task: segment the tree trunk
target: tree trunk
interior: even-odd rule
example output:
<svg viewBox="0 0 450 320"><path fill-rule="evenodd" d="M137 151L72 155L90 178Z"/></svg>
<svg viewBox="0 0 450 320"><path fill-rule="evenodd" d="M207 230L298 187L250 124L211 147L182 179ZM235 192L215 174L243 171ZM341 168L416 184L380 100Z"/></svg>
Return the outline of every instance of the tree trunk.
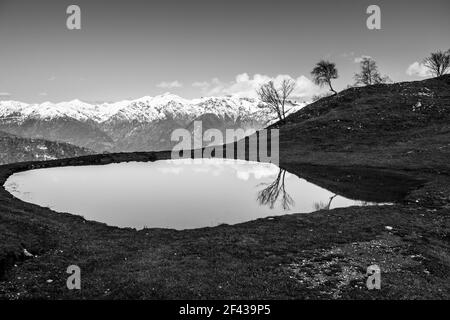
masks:
<svg viewBox="0 0 450 320"><path fill-rule="evenodd" d="M337 93L333 88L331 84L331 81L328 82L331 92L332 91L336 96Z"/></svg>

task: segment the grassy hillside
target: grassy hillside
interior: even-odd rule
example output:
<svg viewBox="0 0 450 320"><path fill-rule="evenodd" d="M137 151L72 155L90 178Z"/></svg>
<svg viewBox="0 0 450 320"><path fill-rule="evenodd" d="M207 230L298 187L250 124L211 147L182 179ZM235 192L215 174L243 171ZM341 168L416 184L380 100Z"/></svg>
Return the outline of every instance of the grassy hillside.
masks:
<svg viewBox="0 0 450 320"><path fill-rule="evenodd" d="M92 151L88 149L79 147L66 143L49 141L42 139L35 139L18 137L14 135L0 131L0 164L28 161L36 161L56 159L64 158L68 158L86 155L92 153Z"/></svg>
<svg viewBox="0 0 450 320"><path fill-rule="evenodd" d="M323 98L288 116L284 123L273 124L272 128L280 128L280 147L283 161L299 161L329 164L352 164L399 167L424 167L449 171L450 145L450 74L438 78L428 79L423 81L383 84L346 89L335 96Z"/></svg>

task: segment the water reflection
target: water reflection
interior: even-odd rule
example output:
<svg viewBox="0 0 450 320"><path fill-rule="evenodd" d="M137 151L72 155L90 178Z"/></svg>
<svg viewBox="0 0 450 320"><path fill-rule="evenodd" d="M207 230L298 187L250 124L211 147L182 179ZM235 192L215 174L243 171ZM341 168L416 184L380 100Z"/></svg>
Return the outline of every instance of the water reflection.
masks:
<svg viewBox="0 0 450 320"><path fill-rule="evenodd" d="M9 178L5 184L6 189L15 196L25 201L51 208L56 211L83 215L86 219L104 222L110 225L135 228L154 227L185 229L217 225L222 223L233 224L265 217L297 212L306 213L318 210L358 205L358 201L345 198L311 183L272 164L222 159L170 160L145 163L133 162L94 166L66 167L32 170L15 174Z"/></svg>
<svg viewBox="0 0 450 320"><path fill-rule="evenodd" d="M269 183L261 183L257 186L267 186L258 192L257 199L260 205L270 207L272 210L279 199L279 201L282 209L286 211L290 210L293 205L294 207L295 202L291 195L287 192L285 180L286 170L279 168L278 173L273 181ZM328 198L330 199L327 202L317 201L313 203L313 207L315 211L324 210L331 210L332 201L339 195L335 194ZM370 205L369 203L365 202L361 202L361 205Z"/></svg>
<svg viewBox="0 0 450 320"><path fill-rule="evenodd" d="M286 189L285 178L286 170L280 168L278 173L275 179L270 183L262 183L258 186L267 185L267 187L258 192L257 198L260 205L264 205L268 206L272 209L274 208L275 204L280 196L281 194L281 199L280 199L282 210L290 210L291 206L295 205L295 202L291 196L287 193Z"/></svg>
<svg viewBox="0 0 450 320"><path fill-rule="evenodd" d="M330 197L328 203L321 202L314 202L314 208L316 211L323 210L330 210L333 199L337 197L339 195L335 194L334 195Z"/></svg>

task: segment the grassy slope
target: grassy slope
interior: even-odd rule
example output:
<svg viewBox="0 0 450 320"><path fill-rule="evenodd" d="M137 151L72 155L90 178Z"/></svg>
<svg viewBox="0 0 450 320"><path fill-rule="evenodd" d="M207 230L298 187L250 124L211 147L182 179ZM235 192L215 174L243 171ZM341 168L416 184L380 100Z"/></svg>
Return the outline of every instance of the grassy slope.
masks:
<svg viewBox="0 0 450 320"><path fill-rule="evenodd" d="M0 266L4 279L0 284L0 297L9 298L247 298L450 298L450 285L447 280L450 275L449 237L450 187L448 156L449 138L448 134L449 76L421 82L347 90L335 97L321 100L291 116L284 125L279 125L281 132L281 166L329 189L344 194L370 195L371 187L386 188L376 183L366 183L368 177L389 173L389 185L416 183L401 176L411 176L423 182L421 187L402 196L403 200L394 206L380 207L357 207L320 211L309 215L298 214L258 220L237 225L184 231L148 229L139 232L111 227L68 214L58 214L46 209L18 201L0 189ZM0 168L0 182L12 172L39 166L98 164L130 160L153 160L169 157L163 153L141 153L91 156L83 158L49 162L12 165ZM66 269L71 263L82 267L82 291L76 292L65 290ZM380 265L382 272L382 291L368 291L365 286L365 269L372 264ZM419 98L425 107L420 112L411 110ZM23 247L39 257L27 258L22 253ZM426 88L433 91L434 99L420 94ZM382 173L372 171L368 166L383 168ZM333 165L332 169L319 166L321 164ZM349 187L355 183L359 186L356 191ZM396 189L389 189L389 195L396 193Z"/></svg>
<svg viewBox="0 0 450 320"><path fill-rule="evenodd" d="M52 159L76 157L93 153L91 150L62 142L50 141L42 139L35 139L19 137L11 134L0 131L0 164L28 161L38 161Z"/></svg>
<svg viewBox="0 0 450 320"><path fill-rule="evenodd" d="M280 147L283 160L288 162L301 160L315 163L332 164L364 165L395 168L426 168L448 172L450 167L448 160L450 153L450 74L442 77L421 81L385 85L381 84L362 88L352 88L343 91L336 96L322 99L308 106L287 118L284 125L274 125L280 128Z"/></svg>

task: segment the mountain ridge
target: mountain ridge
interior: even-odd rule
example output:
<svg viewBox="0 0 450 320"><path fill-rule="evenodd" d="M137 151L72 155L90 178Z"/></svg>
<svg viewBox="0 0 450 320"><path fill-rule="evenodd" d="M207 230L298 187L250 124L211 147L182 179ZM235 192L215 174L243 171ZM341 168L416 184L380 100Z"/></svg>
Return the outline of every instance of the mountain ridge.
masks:
<svg viewBox="0 0 450 320"><path fill-rule="evenodd" d="M173 94L168 93L154 97L146 96L132 100L125 100L117 102L96 104L87 103L77 99L58 103L46 102L39 104L31 104L15 101L0 101L0 130L19 136L29 138L40 138L53 141L60 141L87 148L92 149L98 152L154 151L172 148L175 143L171 141L171 133L176 129L182 128L189 129L193 121L201 120L207 116L209 125L220 130L239 128L257 130L262 128L271 120L271 116L258 100L249 98L227 97L206 97L195 99L185 99ZM297 108L303 107L299 104L291 104ZM210 127L206 126L205 131Z"/></svg>
<svg viewBox="0 0 450 320"><path fill-rule="evenodd" d="M197 113L204 113L213 111L231 114L246 111L252 113L256 113L262 110L257 106L261 103L255 99L249 98L225 97L207 97L192 99L185 99L179 96L168 93L152 97L146 96L137 99L129 100L125 100L109 103L97 103L91 104L77 99L55 103L47 101L42 103L28 103L12 100L8 100L0 101L0 117L5 118L9 116L36 117L46 118L69 117L79 120L92 120L99 123L105 122L118 115L126 116L130 119L152 121L160 119L165 114L161 112L161 107L171 107L173 112L190 111L196 111L191 108L198 107Z"/></svg>

